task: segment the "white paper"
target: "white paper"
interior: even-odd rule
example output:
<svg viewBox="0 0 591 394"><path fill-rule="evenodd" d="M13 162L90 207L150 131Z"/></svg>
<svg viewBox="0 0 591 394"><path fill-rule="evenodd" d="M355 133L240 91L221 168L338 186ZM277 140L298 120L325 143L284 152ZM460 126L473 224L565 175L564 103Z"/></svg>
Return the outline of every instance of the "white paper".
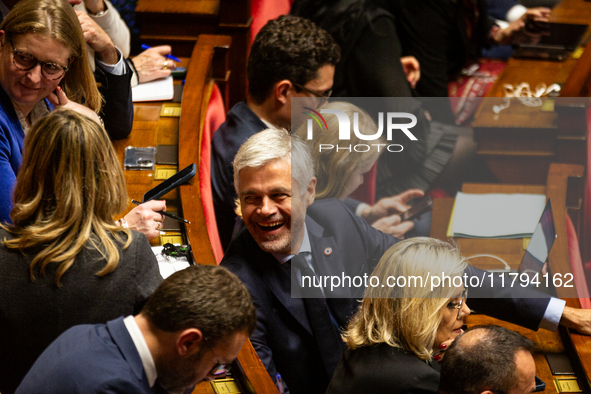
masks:
<svg viewBox="0 0 591 394"><path fill-rule="evenodd" d="M139 84L132 88L132 98L133 102L153 101L170 100L174 97L173 78L174 77L170 76L166 78Z"/></svg>
<svg viewBox="0 0 591 394"><path fill-rule="evenodd" d="M165 279L176 272L185 269L189 267L189 263L185 257L176 258L174 257L167 257L162 254L163 246L153 246L152 250L156 257L158 262L159 268L160 273L163 279Z"/></svg>
<svg viewBox="0 0 591 394"><path fill-rule="evenodd" d="M459 192L456 196L453 230L453 236L493 238L514 238L531 237L535 230L544 209L546 202L546 195L524 194L467 194Z"/></svg>

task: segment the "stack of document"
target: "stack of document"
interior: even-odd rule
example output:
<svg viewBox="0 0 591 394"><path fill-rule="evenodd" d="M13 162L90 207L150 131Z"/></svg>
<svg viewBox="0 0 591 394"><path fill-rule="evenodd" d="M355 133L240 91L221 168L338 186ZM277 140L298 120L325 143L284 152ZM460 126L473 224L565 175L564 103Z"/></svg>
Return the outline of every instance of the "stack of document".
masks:
<svg viewBox="0 0 591 394"><path fill-rule="evenodd" d="M534 231L546 204L546 195L524 194L468 194L459 192L456 197L447 235L451 237L484 238L520 238L531 237Z"/></svg>

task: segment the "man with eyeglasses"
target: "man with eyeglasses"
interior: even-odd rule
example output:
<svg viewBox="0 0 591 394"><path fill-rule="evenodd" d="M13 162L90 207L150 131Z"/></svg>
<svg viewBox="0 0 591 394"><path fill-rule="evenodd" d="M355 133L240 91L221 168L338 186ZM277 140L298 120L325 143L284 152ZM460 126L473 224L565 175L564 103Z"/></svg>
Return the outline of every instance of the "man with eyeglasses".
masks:
<svg viewBox="0 0 591 394"><path fill-rule="evenodd" d="M52 343L37 360L18 388L16 393L125 393L182 393L203 380L210 380L225 375L247 339L254 331L256 324L255 308L247 290L237 277L221 266L196 265L172 275L160 285L137 316L121 317L105 324L76 326L68 330Z"/></svg>
<svg viewBox="0 0 591 394"><path fill-rule="evenodd" d="M240 146L251 136L265 129L272 128L290 129L292 120L291 101L292 97L309 97L311 106L317 107L327 100L331 93L335 68L340 56L340 49L329 34L309 21L299 17L289 16L281 16L275 20L271 20L259 31L251 48L247 66L248 86L248 94L246 100L237 104L228 112L226 120L215 133L212 141L211 164L211 174L213 198L217 223L223 248L227 249L233 234L236 219L234 199L235 195L233 180L232 162Z"/></svg>
<svg viewBox="0 0 591 394"><path fill-rule="evenodd" d="M536 349L534 343L518 333L499 326L480 326L459 335L447 351L442 363L438 394L530 394L535 388L535 363L532 355Z"/></svg>

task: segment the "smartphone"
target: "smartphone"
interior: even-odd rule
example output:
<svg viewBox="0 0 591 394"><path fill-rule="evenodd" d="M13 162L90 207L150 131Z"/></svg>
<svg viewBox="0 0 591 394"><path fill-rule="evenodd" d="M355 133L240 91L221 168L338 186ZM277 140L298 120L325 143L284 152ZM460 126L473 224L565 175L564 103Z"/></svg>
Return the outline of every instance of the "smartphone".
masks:
<svg viewBox="0 0 591 394"><path fill-rule="evenodd" d="M152 147L134 147L130 146L125 149L124 162L124 168L127 170L154 170L156 148Z"/></svg>
<svg viewBox="0 0 591 394"><path fill-rule="evenodd" d="M432 208L433 202L430 196L426 196L419 199L416 199L414 203L410 209L400 215L401 217L401 221L405 221L412 220L419 216L428 211Z"/></svg>
<svg viewBox="0 0 591 394"><path fill-rule="evenodd" d="M173 79L182 79L186 78L187 70L185 67L175 67L171 72L172 77L173 75Z"/></svg>
<svg viewBox="0 0 591 394"><path fill-rule="evenodd" d="M157 199L163 196L175 188L178 187L189 180L195 176L197 169L196 165L193 163L161 183L155 187L146 192L143 196L142 202L146 202L148 201Z"/></svg>
<svg viewBox="0 0 591 394"><path fill-rule="evenodd" d="M544 391L546 387L546 384L541 379L536 376L535 377L535 389L532 391L535 392Z"/></svg>

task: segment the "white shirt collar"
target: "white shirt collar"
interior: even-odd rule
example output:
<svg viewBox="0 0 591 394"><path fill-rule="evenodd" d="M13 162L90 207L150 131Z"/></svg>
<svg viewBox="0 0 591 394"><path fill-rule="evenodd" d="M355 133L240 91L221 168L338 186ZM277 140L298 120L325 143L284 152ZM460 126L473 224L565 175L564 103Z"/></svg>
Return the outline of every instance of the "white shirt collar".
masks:
<svg viewBox="0 0 591 394"><path fill-rule="evenodd" d="M298 252L298 253L305 252L310 252L311 254L311 246L308 233L307 230L306 224L304 222L304 233L302 243ZM294 255L291 254L273 253L271 254L282 264L283 264L289 261Z"/></svg>
<svg viewBox="0 0 591 394"><path fill-rule="evenodd" d="M264 119L260 118L261 120L268 128L273 129L277 129L278 127L269 122Z"/></svg>
<svg viewBox="0 0 591 394"><path fill-rule="evenodd" d="M131 337L138 352L149 383L150 387L154 387L157 376L157 372L154 361L144 337L133 316L131 315L123 319L123 321Z"/></svg>

